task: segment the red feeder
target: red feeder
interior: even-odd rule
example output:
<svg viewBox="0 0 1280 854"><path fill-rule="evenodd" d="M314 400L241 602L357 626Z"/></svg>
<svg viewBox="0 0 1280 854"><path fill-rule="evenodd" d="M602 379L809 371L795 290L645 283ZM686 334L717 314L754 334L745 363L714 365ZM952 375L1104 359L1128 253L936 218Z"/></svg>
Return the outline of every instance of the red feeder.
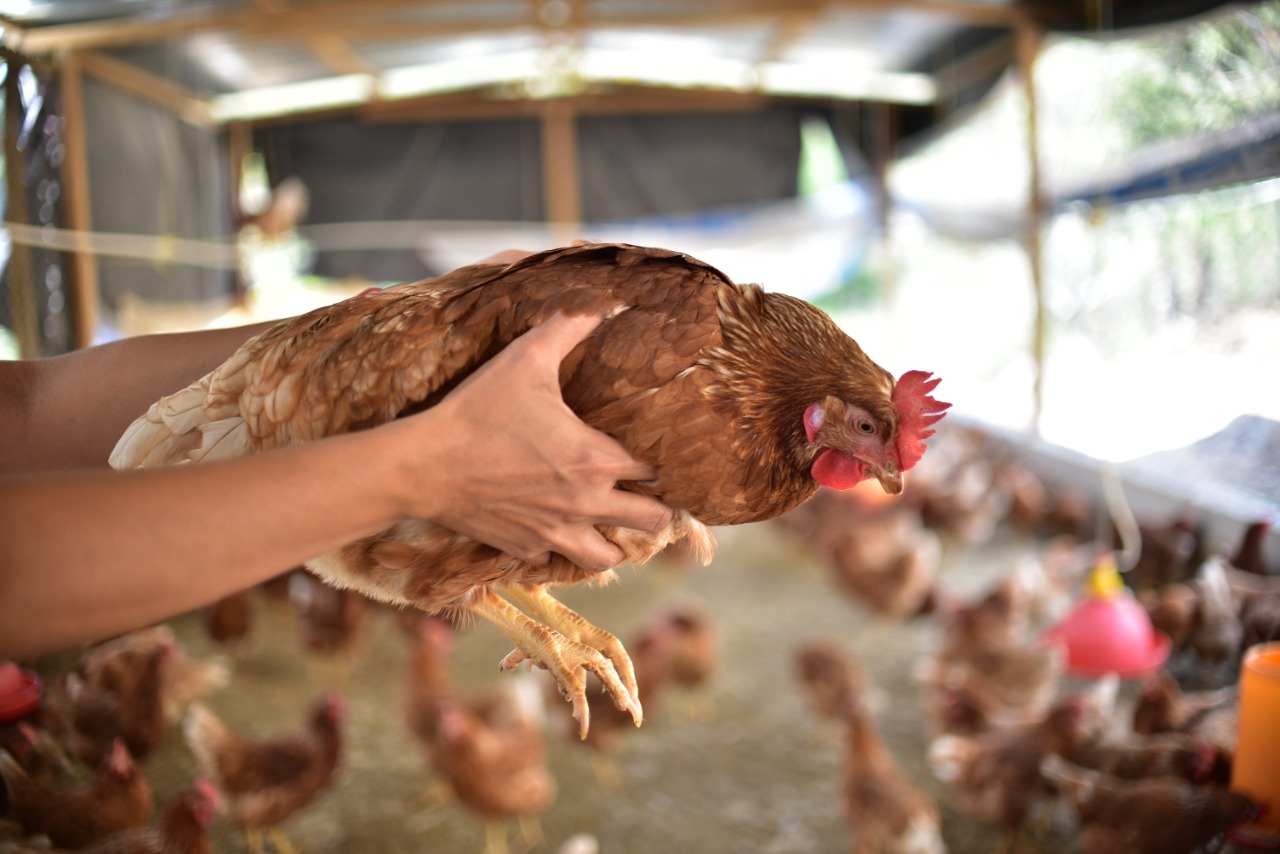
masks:
<svg viewBox="0 0 1280 854"><path fill-rule="evenodd" d="M26 716L38 707L43 688L40 678L37 674L22 669L10 661L0 660L0 724Z"/></svg>
<svg viewBox="0 0 1280 854"><path fill-rule="evenodd" d="M1167 635L1154 629L1146 611L1126 589L1111 556L1104 556L1094 566L1087 585L1088 594L1061 622L1044 633L1046 642L1063 644L1067 652L1066 671L1073 676L1091 678L1113 673L1126 680L1139 679L1159 670L1169 655L1171 643Z"/></svg>

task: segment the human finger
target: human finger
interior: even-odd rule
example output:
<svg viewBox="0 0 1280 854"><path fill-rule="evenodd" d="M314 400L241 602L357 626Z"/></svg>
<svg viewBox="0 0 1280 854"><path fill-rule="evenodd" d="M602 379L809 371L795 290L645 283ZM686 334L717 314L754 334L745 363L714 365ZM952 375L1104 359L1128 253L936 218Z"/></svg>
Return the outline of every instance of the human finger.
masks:
<svg viewBox="0 0 1280 854"><path fill-rule="evenodd" d="M658 499L621 490L615 490L613 494L600 508L596 519L601 523L639 531L657 532L670 525L675 513Z"/></svg>
<svg viewBox="0 0 1280 854"><path fill-rule="evenodd" d="M548 360L553 360L558 369L559 365L573 349L594 331L603 321L603 315L577 314L569 314L558 312L538 326L525 333L518 341L528 348L544 350Z"/></svg>
<svg viewBox="0 0 1280 854"><path fill-rule="evenodd" d="M555 544L555 550L573 563L594 572L603 572L613 568L623 561L625 555L621 548L607 540L594 527L581 526L566 534Z"/></svg>

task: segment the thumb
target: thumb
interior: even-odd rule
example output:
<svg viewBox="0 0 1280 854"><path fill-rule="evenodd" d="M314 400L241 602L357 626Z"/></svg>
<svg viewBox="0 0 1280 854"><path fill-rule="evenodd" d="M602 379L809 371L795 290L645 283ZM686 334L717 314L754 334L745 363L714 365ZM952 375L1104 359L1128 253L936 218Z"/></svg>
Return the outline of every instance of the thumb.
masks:
<svg viewBox="0 0 1280 854"><path fill-rule="evenodd" d="M559 312L538 326L525 333L522 337L526 342L526 346L535 348L541 356L554 364L558 367L573 349L594 331L603 321L603 315L570 315Z"/></svg>

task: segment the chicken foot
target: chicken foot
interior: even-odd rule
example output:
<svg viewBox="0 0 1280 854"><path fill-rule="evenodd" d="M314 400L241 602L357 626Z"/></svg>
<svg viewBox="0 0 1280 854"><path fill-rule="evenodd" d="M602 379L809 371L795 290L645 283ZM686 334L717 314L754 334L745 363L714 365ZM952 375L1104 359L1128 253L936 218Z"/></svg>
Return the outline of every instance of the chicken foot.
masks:
<svg viewBox="0 0 1280 854"><path fill-rule="evenodd" d="M544 585L514 587L507 590L508 595L533 616L571 640L596 650L611 662L631 698L635 699L635 706L626 706L633 711L637 726L643 721L643 713L639 706L638 689L632 662L624 646L614 635L591 624L580 615L553 597Z"/></svg>
<svg viewBox="0 0 1280 854"><path fill-rule="evenodd" d="M301 854L298 850L277 827L265 828L265 833L271 840L276 851L280 854ZM263 839L263 828L245 826L245 831L247 846L250 854L264 854L266 848Z"/></svg>
<svg viewBox="0 0 1280 854"><path fill-rule="evenodd" d="M547 669L573 706L573 716L579 723L580 737L585 738L589 728L590 713L586 697L586 670L595 673L619 709L629 711L638 726L644 720L630 659L616 638L589 624L574 612L557 602L543 590L521 591L512 588L512 595L528 602L531 609L547 615L554 628L532 619L490 590L480 593L469 606L469 610L504 633L517 647L499 663L500 670L512 670L526 660ZM622 661L630 686L621 679L614 664ZM614 658L607 657L594 644L604 646ZM563 626L569 634L558 631Z"/></svg>

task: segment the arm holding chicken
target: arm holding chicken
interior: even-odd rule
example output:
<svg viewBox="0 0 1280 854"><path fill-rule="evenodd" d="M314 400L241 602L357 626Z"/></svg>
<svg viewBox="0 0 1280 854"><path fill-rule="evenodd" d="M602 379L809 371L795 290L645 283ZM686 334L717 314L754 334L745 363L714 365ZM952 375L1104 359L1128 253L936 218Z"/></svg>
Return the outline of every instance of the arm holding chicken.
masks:
<svg viewBox="0 0 1280 854"><path fill-rule="evenodd" d="M49 358L0 362L0 472L45 470L90 467L106 468L109 454L125 428L158 397L183 386L210 371L247 340L271 326L271 322L233 328L137 336Z"/></svg>
<svg viewBox="0 0 1280 854"><path fill-rule="evenodd" d="M652 468L636 463L616 442L582 424L563 403L556 378L561 358L597 326L599 318L558 316L517 340L434 408L380 427L213 464L121 472L79 470L0 475L0 564L9 568L0 582L0 650L11 657L38 654L156 622L261 581L299 563L406 518L431 519L536 564L555 551L584 566L607 570L623 556L593 528L596 522L650 531L667 525L671 513L655 499L615 490L617 481L651 478ZM25 362L0 365L6 389L20 385ZM486 448L484 472L475 471L473 448Z"/></svg>

